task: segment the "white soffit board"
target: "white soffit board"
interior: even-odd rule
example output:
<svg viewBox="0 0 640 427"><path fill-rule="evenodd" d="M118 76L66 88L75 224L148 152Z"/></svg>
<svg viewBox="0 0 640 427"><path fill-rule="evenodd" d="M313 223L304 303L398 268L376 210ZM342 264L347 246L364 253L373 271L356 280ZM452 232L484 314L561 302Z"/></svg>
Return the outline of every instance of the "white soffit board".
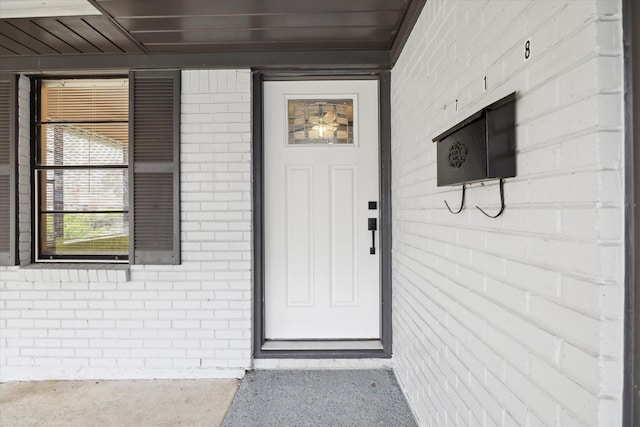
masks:
<svg viewBox="0 0 640 427"><path fill-rule="evenodd" d="M15 18L46 17L78 16L89 15L101 15L101 13L86 0L0 0L0 19Z"/></svg>

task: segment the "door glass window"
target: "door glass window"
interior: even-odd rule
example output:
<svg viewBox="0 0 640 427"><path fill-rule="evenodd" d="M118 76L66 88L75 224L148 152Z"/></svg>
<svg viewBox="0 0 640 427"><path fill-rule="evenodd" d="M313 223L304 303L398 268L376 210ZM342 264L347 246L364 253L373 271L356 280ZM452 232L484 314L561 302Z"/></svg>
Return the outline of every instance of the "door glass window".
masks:
<svg viewBox="0 0 640 427"><path fill-rule="evenodd" d="M354 128L353 99L288 99L288 145L354 145Z"/></svg>

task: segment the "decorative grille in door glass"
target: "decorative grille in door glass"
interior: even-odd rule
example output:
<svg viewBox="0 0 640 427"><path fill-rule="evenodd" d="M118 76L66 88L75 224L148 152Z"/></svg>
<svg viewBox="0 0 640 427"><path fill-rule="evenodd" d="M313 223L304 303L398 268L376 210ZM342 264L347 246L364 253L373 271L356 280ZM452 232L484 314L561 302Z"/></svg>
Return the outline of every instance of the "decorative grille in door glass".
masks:
<svg viewBox="0 0 640 427"><path fill-rule="evenodd" d="M339 144L354 144L353 121L353 99L288 99L288 145L311 144L316 145Z"/></svg>

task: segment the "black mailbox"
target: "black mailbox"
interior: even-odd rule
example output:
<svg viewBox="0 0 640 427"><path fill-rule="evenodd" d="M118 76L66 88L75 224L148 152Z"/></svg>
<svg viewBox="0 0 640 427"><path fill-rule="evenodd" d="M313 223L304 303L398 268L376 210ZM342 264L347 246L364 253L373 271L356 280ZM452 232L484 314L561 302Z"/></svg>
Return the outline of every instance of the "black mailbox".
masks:
<svg viewBox="0 0 640 427"><path fill-rule="evenodd" d="M433 139L437 144L437 186L457 185L516 176L515 143L516 139L515 130L515 93L513 93L486 107Z"/></svg>

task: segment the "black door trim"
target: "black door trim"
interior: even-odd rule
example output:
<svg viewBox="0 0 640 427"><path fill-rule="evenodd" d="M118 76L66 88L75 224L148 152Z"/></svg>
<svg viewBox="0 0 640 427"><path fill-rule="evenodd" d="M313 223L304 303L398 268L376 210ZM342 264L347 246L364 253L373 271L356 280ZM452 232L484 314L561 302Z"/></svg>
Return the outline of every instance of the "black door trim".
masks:
<svg viewBox="0 0 640 427"><path fill-rule="evenodd" d="M640 5L634 0L623 0L623 21L624 79L625 127L624 143L625 149L625 292L624 327L623 426L640 426L640 370L638 366L640 350L640 340L638 336L640 329L640 318L638 310L640 306L640 276L637 266L640 266L640 250L636 247L640 240L640 213L637 207L640 197L640 142L640 29L632 24L640 21Z"/></svg>
<svg viewBox="0 0 640 427"><path fill-rule="evenodd" d="M253 221L253 313L253 357L257 359L276 358L390 358L392 354L392 332L391 307L392 303L391 276L391 181L390 71L364 71L358 72L350 71L301 72L272 72L254 71L252 77L252 154L252 163L253 179L252 185ZM262 350L265 339L265 319L264 292L265 281L264 268L264 165L263 136L263 82L269 80L308 80L311 79L341 79L345 80L364 79L374 79L379 81L380 142L379 146L380 176L380 218L382 231L380 237L381 261L380 265L381 295L381 336L382 350L308 350L302 351L286 350Z"/></svg>

